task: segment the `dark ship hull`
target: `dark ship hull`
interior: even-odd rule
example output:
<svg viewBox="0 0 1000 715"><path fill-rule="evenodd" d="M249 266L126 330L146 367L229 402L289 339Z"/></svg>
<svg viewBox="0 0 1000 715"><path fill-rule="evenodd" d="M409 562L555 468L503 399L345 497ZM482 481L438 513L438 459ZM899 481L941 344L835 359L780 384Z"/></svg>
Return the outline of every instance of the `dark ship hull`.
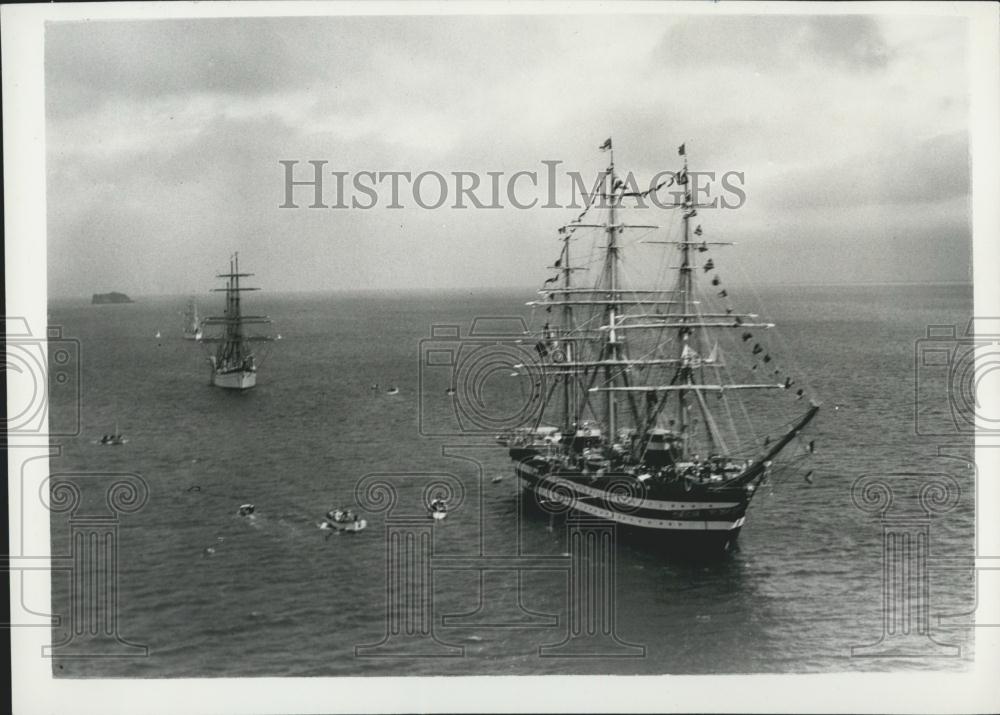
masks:
<svg viewBox="0 0 1000 715"><path fill-rule="evenodd" d="M734 545L746 520L746 511L755 492L754 484L716 488L679 479L665 483L657 478L644 483L630 473L610 471L600 476L578 470L556 468L544 457L535 457L515 463L515 471L523 488L532 494L544 512L564 512L617 524L622 535L702 552L726 551Z"/></svg>

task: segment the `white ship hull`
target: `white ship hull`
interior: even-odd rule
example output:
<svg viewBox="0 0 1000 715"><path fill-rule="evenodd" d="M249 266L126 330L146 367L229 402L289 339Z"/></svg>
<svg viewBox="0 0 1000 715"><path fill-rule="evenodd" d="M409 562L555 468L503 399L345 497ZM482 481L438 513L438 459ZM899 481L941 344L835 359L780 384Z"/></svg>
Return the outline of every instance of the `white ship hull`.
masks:
<svg viewBox="0 0 1000 715"><path fill-rule="evenodd" d="M229 372L213 372L213 376L212 381L215 386L226 389L233 389L242 390L249 389L255 386L256 382L256 371L237 370Z"/></svg>

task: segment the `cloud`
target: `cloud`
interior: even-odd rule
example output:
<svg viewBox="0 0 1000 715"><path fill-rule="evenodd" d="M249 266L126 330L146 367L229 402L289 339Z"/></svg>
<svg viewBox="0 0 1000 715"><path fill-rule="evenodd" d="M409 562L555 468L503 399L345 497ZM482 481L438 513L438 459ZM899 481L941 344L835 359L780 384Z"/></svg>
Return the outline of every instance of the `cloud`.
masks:
<svg viewBox="0 0 1000 715"><path fill-rule="evenodd" d="M372 89L406 95L410 101L434 102L435 98L420 92L427 85L461 91L463 80L489 81L493 76L530 69L532 58L521 54L506 38L514 33L519 41L542 41L540 25L515 16L491 21L484 18L343 16L337 17L216 18L142 21L50 22L46 28L46 69L48 109L54 116L93 109L95 103L124 98L137 100L206 94L250 98L312 89L319 99L335 102L340 92L349 91L351 101L365 105L378 100Z"/></svg>
<svg viewBox="0 0 1000 715"><path fill-rule="evenodd" d="M860 71L882 69L888 64L891 55L876 19L870 16L858 15L821 15L808 18L805 35L805 43L815 54L820 61L829 61L849 69Z"/></svg>
<svg viewBox="0 0 1000 715"><path fill-rule="evenodd" d="M854 71L876 70L886 66L890 53L875 17L860 15L704 15L691 16L677 23L665 34L660 49L662 58L670 65L681 67L720 65L751 68L756 71L777 71L793 72L800 64L831 64L842 69Z"/></svg>
<svg viewBox="0 0 1000 715"><path fill-rule="evenodd" d="M88 293L115 287L137 293L200 290L212 271L193 272L192 266L214 266L232 250L242 249L271 289L522 284L546 277L554 230L576 212L422 210L281 210L283 173L279 160L327 160L336 171L541 171L543 159L562 160L562 168L592 176L606 164L597 144L613 134L618 165L641 176L681 166L676 147L683 141L697 170L744 171L750 200L744 211L705 217L706 227L782 241L803 233L821 238L810 250L819 256L842 240L829 226L844 219L845 207L869 206L886 230L871 237L914 236L908 254L937 255L932 237L909 220L933 200L943 226L967 226L967 207L948 198L967 194L968 85L964 67L965 25L936 18L705 16L563 16L274 18L129 22L51 23L47 28L46 74L50 283L63 291ZM851 265L830 261L825 272L851 274ZM918 260L922 271L935 275L934 261ZM783 280L781 265L767 277Z"/></svg>
<svg viewBox="0 0 1000 715"><path fill-rule="evenodd" d="M917 203L937 202L958 197L968 197L970 189L970 161L967 132L959 132L908 143L903 146L857 154L833 163L794 170L778 177L758 193L769 205L788 207L825 207L832 208L874 205L905 207Z"/></svg>

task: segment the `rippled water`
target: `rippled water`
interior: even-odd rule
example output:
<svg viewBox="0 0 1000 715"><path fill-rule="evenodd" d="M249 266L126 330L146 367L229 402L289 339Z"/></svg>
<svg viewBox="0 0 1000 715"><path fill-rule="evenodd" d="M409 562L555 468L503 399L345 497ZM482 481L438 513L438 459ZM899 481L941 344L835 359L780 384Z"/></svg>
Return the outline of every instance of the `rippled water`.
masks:
<svg viewBox="0 0 1000 715"><path fill-rule="evenodd" d="M442 389L449 368L426 363L432 324L464 325L477 316L520 316L525 295L510 293L358 295L253 295L254 309L270 313L281 336L260 369L258 388L241 395L210 387L204 349L179 337L186 296L149 298L131 305L96 306L52 301L50 321L81 342L82 435L67 441L53 471L136 472L149 484L149 501L143 509L120 519L119 633L128 641L149 646L149 657L54 661L56 675L165 677L277 675L806 672L901 668L964 668L972 657L972 636L948 616L973 609L973 476L963 460L936 456L939 444L969 446L962 437L917 437L915 409L946 417L946 383L915 391L915 351L929 324L965 324L971 312L971 288L958 286L772 288L760 293L766 314L778 321L787 349L825 404L811 432L817 444L810 484L799 470L779 474L754 500L736 552L717 562L691 562L667 556L648 546L621 542L616 552L615 629L619 643L645 646L642 658L624 646L597 658L540 657L539 647L566 639L567 573L558 568L518 572L447 569L445 556L564 555L568 548L562 523L533 512L522 515L506 451L474 436L442 436L456 420L453 403ZM326 539L316 523L331 506L353 503L357 480L372 472L396 476L400 510L419 509L420 489L436 474L453 474L465 488L465 503L434 528L433 631L441 645L463 648L461 657L356 657L355 646L381 642L386 632L386 524L384 514L369 513L366 532ZM877 642L882 634L882 524L851 501L851 486L860 475L902 472L952 474L962 488L957 508L930 521L930 617L934 639L961 647L959 657L852 658L851 647ZM131 442L115 449L93 444L117 421ZM66 614L67 576L53 576L54 611ZM53 553L68 549L66 519L53 517ZM258 505L253 520L235 514L243 501ZM55 418L74 407L54 399ZM383 393L390 383L400 387L398 396ZM897 505L908 505L901 485ZM52 636L65 639L65 623Z"/></svg>

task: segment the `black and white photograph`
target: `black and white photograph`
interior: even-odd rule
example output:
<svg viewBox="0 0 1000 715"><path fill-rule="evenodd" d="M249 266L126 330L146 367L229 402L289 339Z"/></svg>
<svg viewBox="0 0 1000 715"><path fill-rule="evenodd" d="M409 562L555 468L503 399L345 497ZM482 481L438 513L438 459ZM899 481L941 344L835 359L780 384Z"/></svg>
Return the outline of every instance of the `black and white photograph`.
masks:
<svg viewBox="0 0 1000 715"><path fill-rule="evenodd" d="M140 3L3 5L6 422L13 712L993 712L1000 707L995 671L1000 643L1000 404L998 9L993 3L381 2Z"/></svg>

